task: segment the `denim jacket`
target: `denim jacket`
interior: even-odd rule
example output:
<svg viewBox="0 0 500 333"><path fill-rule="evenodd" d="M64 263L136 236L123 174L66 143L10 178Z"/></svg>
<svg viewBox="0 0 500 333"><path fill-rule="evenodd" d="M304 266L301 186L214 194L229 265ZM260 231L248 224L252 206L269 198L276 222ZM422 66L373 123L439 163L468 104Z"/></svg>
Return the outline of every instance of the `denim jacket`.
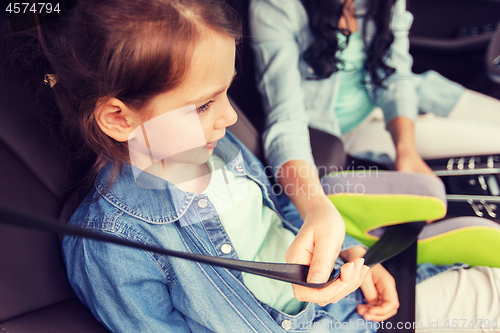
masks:
<svg viewBox="0 0 500 333"><path fill-rule="evenodd" d="M70 282L77 295L99 320L113 332L218 332L277 332L290 331L329 332L333 331L354 332L375 332L360 326L362 319L357 313L356 306L364 300L360 289L336 303L323 307L310 303L296 316L288 315L257 300L245 285L240 272L108 243L65 235L62 245L64 258ZM184 192L162 179L150 176L148 187L137 184L130 165L125 165L114 184L105 192L113 167L107 164L99 173L93 189L71 218L70 224L113 235L133 241L174 250L234 259L238 257L207 195ZM263 166L229 131L217 144L214 152L225 161L229 169L238 177L247 177L256 182L262 190L263 204L276 211L281 217L285 227L296 233L302 222L300 215L284 194L278 197L274 195ZM441 268L429 264L417 273L424 278L439 273ZM359 245L358 241L347 235L342 246L343 250ZM336 268L343 263L337 258Z"/></svg>
<svg viewBox="0 0 500 333"><path fill-rule="evenodd" d="M76 293L97 319L114 332L283 332L283 328L305 327L323 318L328 321L342 319L356 311L354 307L362 301L362 295L356 292L344 300L350 306L342 306L342 302L331 306L330 314L315 304L310 304L296 316L287 315L257 300L244 284L240 272L107 243L69 236L64 236L62 248L70 282ZM176 250L234 259L238 257L207 195L180 191L176 186L150 175L149 189L137 185L130 165L125 165L112 186L104 193L113 165L107 165L99 173L93 189L71 218L70 224L121 237L129 240ZM274 195L263 166L229 131L215 148L215 153L224 159L229 168L236 176L248 177L257 183L262 190L263 204L278 212L286 228L296 233L302 222L300 215L284 194L279 197ZM342 250L359 245L358 241L346 235ZM232 250L227 254L228 243ZM339 258L336 266L343 264Z"/></svg>
<svg viewBox="0 0 500 333"><path fill-rule="evenodd" d="M263 138L266 161L276 170L288 161L298 159L314 164L310 146L308 126L338 136L342 134L334 111L340 84L340 76L334 73L327 79L315 80L314 71L303 58L303 54L313 40L306 12L300 0L252 0L250 7L250 24L257 75L256 79L267 117ZM367 89L375 104L383 110L386 124L396 117L405 117L415 120L419 110L435 113L440 116L447 116L463 91L463 87L444 78L435 72L430 71L423 75L412 74L412 58L409 53L409 44L408 33L413 20L412 14L407 11L405 0L398 0L394 6L390 26L395 38L388 57L384 60L387 65L394 68L396 72L383 82L387 89L375 89L367 83ZM362 34L367 0L355 0L358 26ZM370 42L374 32L374 24L370 21L367 25L367 42ZM367 76L365 81L370 82Z"/></svg>

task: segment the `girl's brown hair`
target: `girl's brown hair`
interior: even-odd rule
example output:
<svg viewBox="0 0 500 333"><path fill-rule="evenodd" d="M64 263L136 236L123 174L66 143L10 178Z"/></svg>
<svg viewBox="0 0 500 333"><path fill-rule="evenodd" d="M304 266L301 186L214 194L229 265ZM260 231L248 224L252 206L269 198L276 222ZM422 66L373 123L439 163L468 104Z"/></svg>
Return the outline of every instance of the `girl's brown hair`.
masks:
<svg viewBox="0 0 500 333"><path fill-rule="evenodd" d="M95 157L93 176L109 161L115 161L115 175L121 163L129 160L127 144L113 140L101 131L94 116L95 109L108 98L115 97L134 110L144 110L152 98L160 93L168 91L179 85L185 76L194 44L200 37L204 29L209 29L233 38L238 42L240 34L240 24L233 10L224 1L210 0L80 0L79 4L58 22L39 26L39 41L51 67L52 73L57 76L57 82L52 89L62 117L62 122L70 137L81 149Z"/></svg>

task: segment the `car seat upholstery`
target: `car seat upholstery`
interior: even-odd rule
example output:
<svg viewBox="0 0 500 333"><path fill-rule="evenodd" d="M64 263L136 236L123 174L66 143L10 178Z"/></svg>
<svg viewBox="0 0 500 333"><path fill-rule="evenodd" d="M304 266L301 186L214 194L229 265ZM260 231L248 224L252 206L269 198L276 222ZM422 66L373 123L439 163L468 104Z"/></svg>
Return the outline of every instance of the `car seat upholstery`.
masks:
<svg viewBox="0 0 500 333"><path fill-rule="evenodd" d="M33 111L32 98L26 91L27 77L16 69L16 62L6 66L4 62L1 68L0 95L0 205L21 211L48 216L65 221L78 202L72 185L76 179L70 158L57 143L50 131ZM57 235L0 224L0 331L13 333L28 332L108 332L80 302L76 297L67 280ZM1 45L1 59L5 59L5 45ZM41 77L40 84L44 83Z"/></svg>

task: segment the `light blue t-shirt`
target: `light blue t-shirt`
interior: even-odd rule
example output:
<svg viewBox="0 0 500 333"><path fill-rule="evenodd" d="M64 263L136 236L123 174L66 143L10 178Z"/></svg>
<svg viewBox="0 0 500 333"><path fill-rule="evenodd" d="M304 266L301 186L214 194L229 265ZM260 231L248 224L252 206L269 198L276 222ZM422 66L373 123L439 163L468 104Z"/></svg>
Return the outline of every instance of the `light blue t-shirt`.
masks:
<svg viewBox="0 0 500 333"><path fill-rule="evenodd" d="M337 102L335 107L335 111L343 135L355 128L368 116L375 106L370 96L369 96L364 82L365 78L364 62L365 58L364 44L359 31L350 34L348 46L340 52L340 59L344 62L345 68L339 71L340 80L340 84ZM339 45L345 43L346 38L343 34L339 34Z"/></svg>

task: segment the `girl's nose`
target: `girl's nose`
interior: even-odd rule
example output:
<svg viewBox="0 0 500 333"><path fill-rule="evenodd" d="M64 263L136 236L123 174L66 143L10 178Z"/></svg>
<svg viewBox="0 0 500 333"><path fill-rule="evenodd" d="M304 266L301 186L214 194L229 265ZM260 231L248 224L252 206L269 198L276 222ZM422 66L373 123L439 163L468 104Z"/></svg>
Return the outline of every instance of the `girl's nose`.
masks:
<svg viewBox="0 0 500 333"><path fill-rule="evenodd" d="M223 129L228 127L236 123L238 117L236 112L230 103L228 99L226 99L225 105L221 108L220 115L219 113L218 118L215 123L215 128L218 129Z"/></svg>

